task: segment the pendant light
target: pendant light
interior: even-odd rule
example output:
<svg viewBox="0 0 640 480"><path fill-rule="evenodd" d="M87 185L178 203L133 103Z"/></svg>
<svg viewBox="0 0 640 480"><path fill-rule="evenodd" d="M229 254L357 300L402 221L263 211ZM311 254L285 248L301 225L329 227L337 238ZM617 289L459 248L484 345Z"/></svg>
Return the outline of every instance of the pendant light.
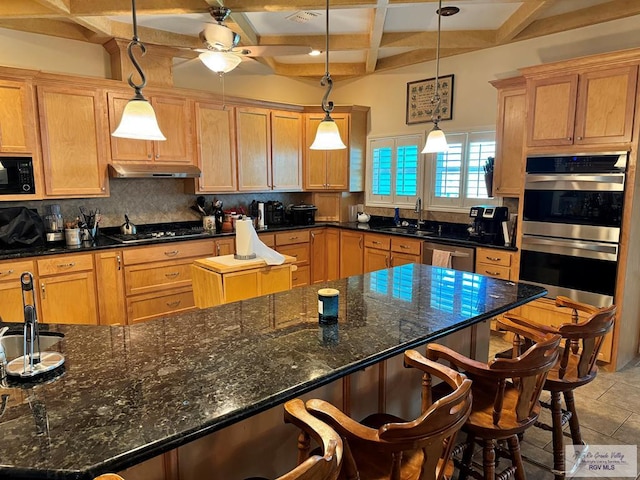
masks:
<svg viewBox="0 0 640 480"><path fill-rule="evenodd" d="M146 85L146 77L140 65L133 54L133 46L139 47L143 56L146 52L146 46L138 39L137 28L136 7L135 0L132 0L133 37L127 48L128 55L141 80L139 84L133 83L133 73L129 76L128 81L129 85L134 89L135 95L127 104L124 109L119 125L111 135L115 137L145 140L163 141L167 139L162 133L158 125L155 113L151 105L142 94L142 90Z"/></svg>
<svg viewBox="0 0 640 480"><path fill-rule="evenodd" d="M449 149L444 132L439 128L441 98L439 92L439 72L440 50L441 23L442 11L442 0L439 0L437 37L436 54L436 67L435 88L434 95L432 99L432 121L435 125L429 134L424 148L421 153L436 153L445 152Z"/></svg>
<svg viewBox="0 0 640 480"><path fill-rule="evenodd" d="M327 0L326 5L326 72L321 81L321 86L327 86L327 90L322 100L322 108L326 115L318 126L314 141L309 148L312 150L338 150L347 148L341 139L339 130L337 125L330 115L334 107L333 102L328 100L333 84L329 71L329 0Z"/></svg>

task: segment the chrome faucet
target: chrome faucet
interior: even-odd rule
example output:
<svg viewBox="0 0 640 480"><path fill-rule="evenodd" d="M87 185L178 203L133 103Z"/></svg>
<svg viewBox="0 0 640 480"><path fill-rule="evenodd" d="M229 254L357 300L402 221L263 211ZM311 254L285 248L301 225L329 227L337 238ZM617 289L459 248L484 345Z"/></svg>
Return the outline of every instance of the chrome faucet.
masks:
<svg viewBox="0 0 640 480"><path fill-rule="evenodd" d="M418 215L417 228L420 229L420 228L424 222L423 223L422 216L422 202L421 197L418 197L416 201L415 206L414 212L419 214Z"/></svg>

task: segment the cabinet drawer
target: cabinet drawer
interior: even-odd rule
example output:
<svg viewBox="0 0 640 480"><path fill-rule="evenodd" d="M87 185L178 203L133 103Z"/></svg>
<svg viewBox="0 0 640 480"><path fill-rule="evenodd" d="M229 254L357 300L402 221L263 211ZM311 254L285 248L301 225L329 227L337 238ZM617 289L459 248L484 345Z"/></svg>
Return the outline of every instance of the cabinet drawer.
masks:
<svg viewBox="0 0 640 480"><path fill-rule="evenodd" d="M208 240L194 242L173 242L159 245L123 250L123 257L125 265L129 265L167 260L176 260L184 258L199 257L208 257L214 255L214 245L212 241Z"/></svg>
<svg viewBox="0 0 640 480"><path fill-rule="evenodd" d="M508 268L512 263L512 253L498 250L482 248L477 248L476 255L476 261L480 263L507 266Z"/></svg>
<svg viewBox="0 0 640 480"><path fill-rule="evenodd" d="M396 252L414 255L420 255L421 251L422 241L418 240L407 239L407 238L396 237L391 239L391 251Z"/></svg>
<svg viewBox="0 0 640 480"><path fill-rule="evenodd" d="M391 236L385 235L365 234L364 243L365 247L373 248L378 249L385 250L389 250L391 247Z"/></svg>
<svg viewBox="0 0 640 480"><path fill-rule="evenodd" d="M38 271L40 276L54 275L58 274L93 270L93 258L92 254L82 254L80 255L67 255L58 257L42 259L37 260Z"/></svg>
<svg viewBox="0 0 640 480"><path fill-rule="evenodd" d="M510 280L510 268L508 267L492 264L477 263L476 273L493 277L506 280Z"/></svg>
<svg viewBox="0 0 640 480"><path fill-rule="evenodd" d="M152 319L158 317L172 313L182 312L196 308L192 291L189 287L168 292L154 293L127 298L128 320L130 324Z"/></svg>
<svg viewBox="0 0 640 480"><path fill-rule="evenodd" d="M310 268L307 264L307 266L302 266L298 267L296 271L292 272L292 286L294 287L301 286L305 286L310 284Z"/></svg>
<svg viewBox="0 0 640 480"><path fill-rule="evenodd" d="M192 281L191 270L192 259L178 262L168 262L145 264L130 266L125 266L125 273L126 291L127 295L147 293L162 289L190 286Z"/></svg>
<svg viewBox="0 0 640 480"><path fill-rule="evenodd" d="M277 246L289 245L299 243L308 243L310 240L310 234L309 230L294 230L289 232L275 233L275 241Z"/></svg>
<svg viewBox="0 0 640 480"><path fill-rule="evenodd" d="M283 254L291 256L297 259L293 262L297 265L305 264L309 264L310 254L310 249L309 244L298 244L296 245L289 245L282 247L278 247L277 251Z"/></svg>
<svg viewBox="0 0 640 480"><path fill-rule="evenodd" d="M15 281L18 286L20 285L19 280L22 273L26 272L30 272L35 274L33 261L12 261L10 262L0 263L0 282L9 281Z"/></svg>
<svg viewBox="0 0 640 480"><path fill-rule="evenodd" d="M258 236L261 241L267 246L271 248L275 247L275 234L271 233L267 233L269 234L259 234Z"/></svg>

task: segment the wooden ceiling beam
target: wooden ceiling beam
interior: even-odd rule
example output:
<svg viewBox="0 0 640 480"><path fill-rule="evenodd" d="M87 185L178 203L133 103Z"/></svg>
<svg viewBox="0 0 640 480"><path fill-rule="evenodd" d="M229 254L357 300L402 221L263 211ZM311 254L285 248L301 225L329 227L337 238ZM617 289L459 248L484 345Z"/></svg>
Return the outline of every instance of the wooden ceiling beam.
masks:
<svg viewBox="0 0 640 480"><path fill-rule="evenodd" d="M614 0L609 2L555 16L542 19L535 21L514 38L514 41L529 39L597 24L640 14L640 1L636 0Z"/></svg>
<svg viewBox="0 0 640 480"><path fill-rule="evenodd" d="M488 30L469 30L465 31L441 31L441 45L447 48L487 48L495 45L495 32ZM396 32L383 34L381 42L381 47L405 47L428 48L435 47L437 39L437 32L430 32L420 31L418 32Z"/></svg>
<svg viewBox="0 0 640 480"><path fill-rule="evenodd" d="M35 0L37 3L50 10L57 13L67 15L70 13L70 0Z"/></svg>
<svg viewBox="0 0 640 480"><path fill-rule="evenodd" d="M0 19L21 18L39 18L55 16L59 16L59 15L41 4L31 0L4 0L0 2Z"/></svg>
<svg viewBox="0 0 640 480"><path fill-rule="evenodd" d="M523 4L500 26L496 32L496 43L501 44L506 43L512 40L556 2L556 0L541 0L539 1L530 1Z"/></svg>
<svg viewBox="0 0 640 480"><path fill-rule="evenodd" d="M138 15L169 14L203 13L207 12L207 3L203 0L137 0L136 5L136 11ZM131 15L131 0L68 0L70 3L70 10L72 15L79 16L98 16Z"/></svg>
<svg viewBox="0 0 640 480"><path fill-rule="evenodd" d="M14 19L8 20L0 19L0 28L39 34L74 40L87 41L86 30L80 26L74 23L52 19L33 18L35 19Z"/></svg>
<svg viewBox="0 0 640 480"><path fill-rule="evenodd" d="M436 52L435 49L419 49L413 51L378 59L376 71L377 72L398 68L435 60L436 56ZM440 57L444 57L462 54L477 50L476 48L463 48L443 49L441 46Z"/></svg>
<svg viewBox="0 0 640 480"><path fill-rule="evenodd" d="M324 64L317 63L311 64L295 64L275 63L274 73L280 75L292 77L315 77L319 80L325 75L325 68ZM330 67L332 79L343 77L363 76L365 73L365 68L364 63L332 63Z"/></svg>
<svg viewBox="0 0 640 480"><path fill-rule="evenodd" d="M324 51L326 47L326 35L267 35L259 37L258 45L302 45ZM341 34L330 36L330 51L359 50L369 48L369 36L365 34Z"/></svg>
<svg viewBox="0 0 640 480"><path fill-rule="evenodd" d="M370 26L370 38L365 63L365 73L372 73L375 71L379 50L381 43L389 0L378 0L378 1Z"/></svg>

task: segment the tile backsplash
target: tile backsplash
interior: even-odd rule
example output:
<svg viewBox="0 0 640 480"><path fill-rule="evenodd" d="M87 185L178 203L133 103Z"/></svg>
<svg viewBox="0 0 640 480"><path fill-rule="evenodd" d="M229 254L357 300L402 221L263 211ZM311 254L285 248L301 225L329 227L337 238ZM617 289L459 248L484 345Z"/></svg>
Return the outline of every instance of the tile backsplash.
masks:
<svg viewBox="0 0 640 480"><path fill-rule="evenodd" d="M102 215L101 227L118 226L124 222L124 217L126 213L134 224L157 223L196 220L201 216L189 208L195 204L196 194L185 194L185 183L193 180L177 179L112 179L110 183L110 198L62 199L52 199L22 202L1 202L0 207L21 206L37 209L39 214L43 216L46 205L59 204L65 221L72 220L78 216L80 205L89 210L99 209ZM263 201L278 200L285 204L303 202L310 194L298 193L247 193L204 195L208 206L214 199L221 199L224 210L240 207L247 209L252 200Z"/></svg>

